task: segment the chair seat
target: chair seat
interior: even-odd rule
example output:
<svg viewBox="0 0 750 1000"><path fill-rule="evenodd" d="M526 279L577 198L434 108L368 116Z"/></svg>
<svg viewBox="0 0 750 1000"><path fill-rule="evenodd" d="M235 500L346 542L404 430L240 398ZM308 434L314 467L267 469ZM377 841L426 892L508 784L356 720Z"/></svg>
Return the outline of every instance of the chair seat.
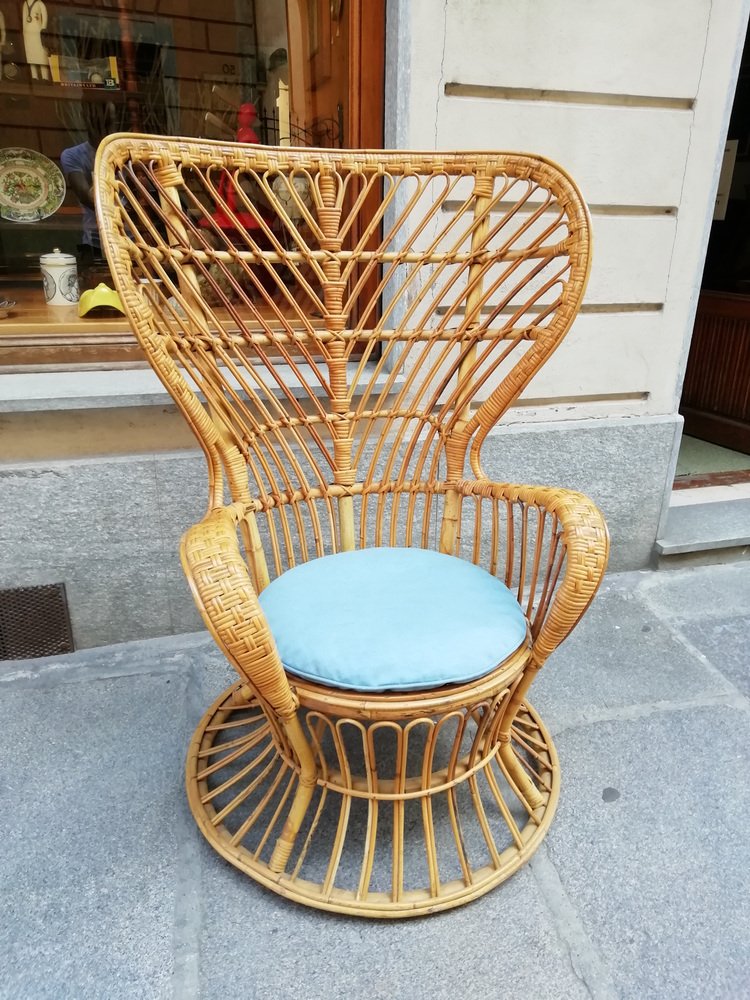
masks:
<svg viewBox="0 0 750 1000"><path fill-rule="evenodd" d="M527 621L511 590L489 573L462 559L427 550L408 548L369 548L319 558L294 567L272 582L259 597L287 671L323 685L366 692L426 689L473 680L487 674L527 641Z"/></svg>

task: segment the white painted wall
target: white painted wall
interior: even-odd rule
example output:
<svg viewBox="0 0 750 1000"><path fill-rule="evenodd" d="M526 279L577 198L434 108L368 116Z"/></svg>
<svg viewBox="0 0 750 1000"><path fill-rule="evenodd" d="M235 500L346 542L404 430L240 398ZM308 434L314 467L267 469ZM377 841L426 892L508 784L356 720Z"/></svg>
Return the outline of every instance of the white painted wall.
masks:
<svg viewBox="0 0 750 1000"><path fill-rule="evenodd" d="M607 0L391 0L388 11L386 117L386 144L401 148L513 149L544 154L563 165L579 184L591 208L594 231L594 263L584 313L564 345L526 391L528 405L516 408L513 419L534 420L623 415L646 416L676 413L715 196L719 168L750 5L750 0Z"/></svg>

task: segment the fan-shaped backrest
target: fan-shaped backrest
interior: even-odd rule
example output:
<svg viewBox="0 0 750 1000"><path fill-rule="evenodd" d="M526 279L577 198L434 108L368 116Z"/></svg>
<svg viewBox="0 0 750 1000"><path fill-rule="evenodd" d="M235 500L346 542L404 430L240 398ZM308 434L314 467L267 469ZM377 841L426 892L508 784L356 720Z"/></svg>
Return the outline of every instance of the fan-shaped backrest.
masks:
<svg viewBox="0 0 750 1000"><path fill-rule="evenodd" d="M322 501L330 513L337 507L334 548L355 545L351 498L394 493L425 496L443 492L471 470L481 476L480 448L485 436L564 337L579 307L589 270L589 221L581 196L567 175L548 161L516 153L421 153L276 148L119 134L104 141L96 163L101 235L119 293L143 350L198 436L210 463L213 504L221 502L223 470L232 496L266 510Z"/></svg>

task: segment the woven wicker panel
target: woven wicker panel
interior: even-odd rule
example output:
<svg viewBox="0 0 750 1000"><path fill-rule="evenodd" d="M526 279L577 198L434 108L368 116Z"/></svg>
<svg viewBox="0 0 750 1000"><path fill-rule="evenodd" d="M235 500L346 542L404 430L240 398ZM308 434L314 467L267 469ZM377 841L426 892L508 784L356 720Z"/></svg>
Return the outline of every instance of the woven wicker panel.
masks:
<svg viewBox="0 0 750 1000"><path fill-rule="evenodd" d="M518 155L376 154L322 150L286 150L174 140L114 137L99 152L99 178L114 190L102 213L102 225L120 291L138 337L204 441L222 454L234 498L243 498L247 484L231 461L239 455L250 474L250 495L273 502L298 490L310 497L331 487L461 477L470 451L477 466L480 442L566 333L582 295L588 271L588 222L584 204L568 176L544 161ZM449 462L438 478L438 462Z"/></svg>

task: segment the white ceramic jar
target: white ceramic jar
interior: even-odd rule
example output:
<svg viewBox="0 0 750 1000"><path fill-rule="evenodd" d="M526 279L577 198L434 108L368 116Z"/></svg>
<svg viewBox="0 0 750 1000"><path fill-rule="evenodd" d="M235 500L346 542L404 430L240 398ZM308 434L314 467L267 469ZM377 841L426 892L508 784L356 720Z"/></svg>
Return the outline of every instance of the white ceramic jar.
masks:
<svg viewBox="0 0 750 1000"><path fill-rule="evenodd" d="M44 286L44 293L47 304L51 306L68 306L77 304L79 297L77 267L76 260L74 256L56 248L51 252L40 256L40 265Z"/></svg>

